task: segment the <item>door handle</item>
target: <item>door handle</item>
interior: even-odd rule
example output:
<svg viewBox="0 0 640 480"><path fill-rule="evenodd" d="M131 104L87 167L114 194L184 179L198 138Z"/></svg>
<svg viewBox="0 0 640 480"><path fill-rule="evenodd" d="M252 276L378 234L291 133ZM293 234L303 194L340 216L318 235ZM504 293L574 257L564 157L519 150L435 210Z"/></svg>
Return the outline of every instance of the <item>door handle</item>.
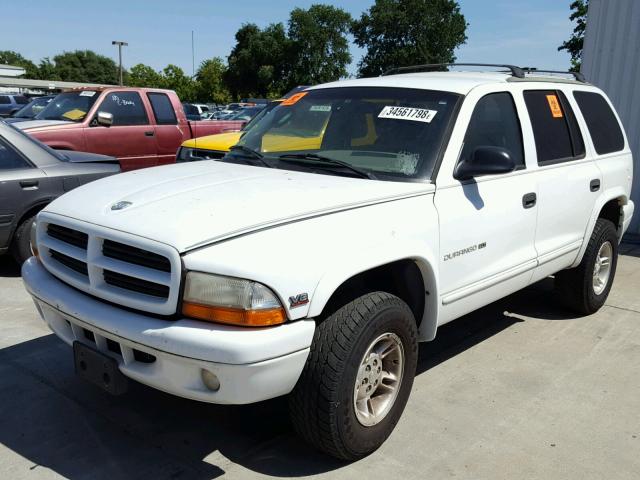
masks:
<svg viewBox="0 0 640 480"><path fill-rule="evenodd" d="M599 190L601 185L601 183L599 179L595 179L590 181L590 190L591 192L595 192Z"/></svg>
<svg viewBox="0 0 640 480"><path fill-rule="evenodd" d="M537 200L537 196L536 193L531 192L533 193L528 193L523 196L522 200L522 204L525 209L527 209L531 208L536 205Z"/></svg>
<svg viewBox="0 0 640 480"><path fill-rule="evenodd" d="M31 188L31 189L36 188L37 188L39 184L39 180L23 180L19 182L21 187L24 189Z"/></svg>
<svg viewBox="0 0 640 480"><path fill-rule="evenodd" d="M148 137L153 137L154 135L154 131L146 131L145 130L144 135Z"/></svg>

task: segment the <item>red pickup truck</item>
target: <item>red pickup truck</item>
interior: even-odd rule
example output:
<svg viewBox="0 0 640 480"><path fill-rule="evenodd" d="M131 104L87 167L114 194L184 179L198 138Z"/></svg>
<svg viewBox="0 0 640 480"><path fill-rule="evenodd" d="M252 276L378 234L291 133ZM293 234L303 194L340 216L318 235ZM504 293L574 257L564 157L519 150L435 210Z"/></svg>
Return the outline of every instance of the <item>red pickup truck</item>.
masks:
<svg viewBox="0 0 640 480"><path fill-rule="evenodd" d="M190 121L186 118L183 107L174 91L143 88L109 87L75 89L58 95L34 120L16 123L17 127L55 149L91 152L117 157L123 171L175 162L176 149L186 140L197 137L240 130L246 122L242 121Z"/></svg>

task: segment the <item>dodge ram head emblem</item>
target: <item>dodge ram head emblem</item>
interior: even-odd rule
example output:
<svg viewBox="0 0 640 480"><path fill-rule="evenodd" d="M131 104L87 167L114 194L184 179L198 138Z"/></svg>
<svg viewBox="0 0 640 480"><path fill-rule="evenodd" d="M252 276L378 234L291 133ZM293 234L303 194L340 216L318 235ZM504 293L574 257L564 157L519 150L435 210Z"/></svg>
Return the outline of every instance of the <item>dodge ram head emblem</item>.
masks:
<svg viewBox="0 0 640 480"><path fill-rule="evenodd" d="M111 210L116 211L124 209L133 204L131 203L133 202L124 201L120 201L111 205Z"/></svg>
<svg viewBox="0 0 640 480"><path fill-rule="evenodd" d="M308 294L306 293L302 293L297 295L289 297L290 307L291 308L293 308L301 306L306 304L309 303Z"/></svg>

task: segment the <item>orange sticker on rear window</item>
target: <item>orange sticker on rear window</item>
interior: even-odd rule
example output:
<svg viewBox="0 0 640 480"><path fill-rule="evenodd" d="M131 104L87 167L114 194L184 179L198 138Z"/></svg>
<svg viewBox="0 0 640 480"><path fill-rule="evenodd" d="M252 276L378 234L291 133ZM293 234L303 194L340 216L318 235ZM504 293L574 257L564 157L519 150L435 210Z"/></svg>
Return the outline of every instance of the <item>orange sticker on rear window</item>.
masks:
<svg viewBox="0 0 640 480"><path fill-rule="evenodd" d="M563 117L563 113L559 103L558 98L555 94L550 94L552 95L546 95L547 100L553 117L556 118L561 118Z"/></svg>
<svg viewBox="0 0 640 480"><path fill-rule="evenodd" d="M307 95L308 92L300 92L295 94L283 101L282 101L281 105L285 106L289 106L294 104L297 102L306 95Z"/></svg>

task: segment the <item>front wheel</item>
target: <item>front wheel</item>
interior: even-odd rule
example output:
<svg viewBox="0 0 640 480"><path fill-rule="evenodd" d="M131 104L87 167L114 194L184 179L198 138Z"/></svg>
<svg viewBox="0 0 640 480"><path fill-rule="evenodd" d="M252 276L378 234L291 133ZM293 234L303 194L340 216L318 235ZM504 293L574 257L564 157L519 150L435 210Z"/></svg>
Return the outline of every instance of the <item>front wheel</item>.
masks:
<svg viewBox="0 0 640 480"><path fill-rule="evenodd" d="M599 218L597 221L581 262L577 267L559 272L556 276L556 286L563 301L571 308L581 314L587 315L597 312L604 304L612 286L617 266L618 248L618 240L616 228L611 221Z"/></svg>
<svg viewBox="0 0 640 480"><path fill-rule="evenodd" d="M10 249L12 255L18 265L22 265L28 258L32 256L31 245L31 231L36 217L32 216L22 221L15 231L13 240Z"/></svg>
<svg viewBox="0 0 640 480"><path fill-rule="evenodd" d="M335 457L348 460L358 459L376 450L390 435L402 414L412 387L417 361L417 328L415 319L407 304L395 296L382 292L365 295L347 304L317 326L307 363L290 398L290 408L293 425L300 436L316 447Z"/></svg>

